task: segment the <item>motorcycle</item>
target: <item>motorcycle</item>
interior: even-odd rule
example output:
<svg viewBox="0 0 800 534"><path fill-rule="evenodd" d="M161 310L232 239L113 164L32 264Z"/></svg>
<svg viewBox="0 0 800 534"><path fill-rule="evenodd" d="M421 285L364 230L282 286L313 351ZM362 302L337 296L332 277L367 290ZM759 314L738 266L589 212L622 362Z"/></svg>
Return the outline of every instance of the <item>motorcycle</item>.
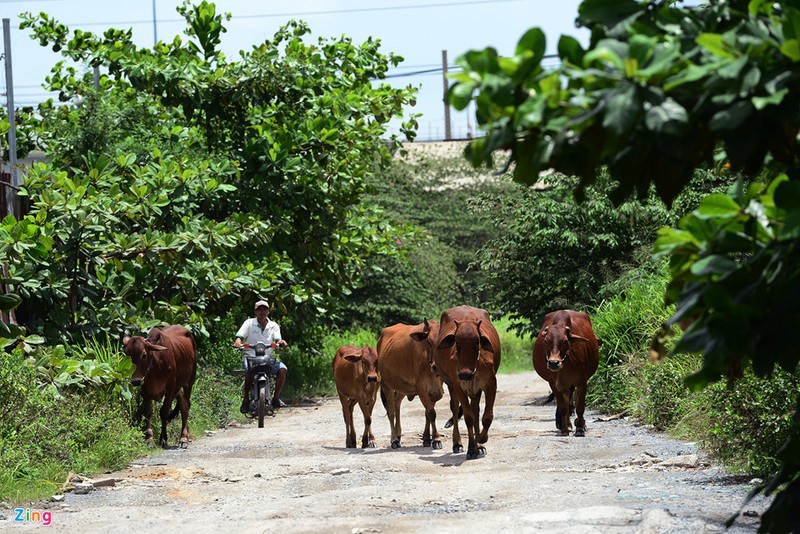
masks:
<svg viewBox="0 0 800 534"><path fill-rule="evenodd" d="M263 429L265 416L275 416L271 401L275 385L275 376L271 373L277 360L272 354L266 355L267 348L275 350L280 347L276 342L272 342L269 346L265 343L260 341L253 345L254 356L246 356L247 371L240 370L235 373L243 375L247 372L254 374L252 387L250 393L250 400L248 416L254 418L258 417L258 427ZM238 349L243 350L251 347L248 342Z"/></svg>

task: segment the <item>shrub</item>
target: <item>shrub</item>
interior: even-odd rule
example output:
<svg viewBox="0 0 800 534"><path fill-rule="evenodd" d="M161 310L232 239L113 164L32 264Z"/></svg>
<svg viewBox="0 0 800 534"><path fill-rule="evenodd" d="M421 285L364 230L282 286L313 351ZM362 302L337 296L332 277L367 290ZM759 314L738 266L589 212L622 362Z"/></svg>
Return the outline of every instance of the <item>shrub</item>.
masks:
<svg viewBox="0 0 800 534"><path fill-rule="evenodd" d="M614 413L633 408L639 402L646 384L645 372L651 338L663 322L669 318L671 311L663 306L663 294L667 279L665 271L654 274L646 274L632 280L629 286L619 290L615 296L603 301L594 312L590 313L594 331L602 342L599 367L590 381L587 401L594 408Z"/></svg>
<svg viewBox="0 0 800 534"><path fill-rule="evenodd" d="M800 370L793 373L777 370L769 379L757 378L750 372L730 387L718 384L708 390L708 397L714 401L708 402L710 423L708 432L703 441L706 446L734 470L765 476L775 472L780 463L776 458L778 450L788 437L794 422L792 417L797 405L800 388Z"/></svg>

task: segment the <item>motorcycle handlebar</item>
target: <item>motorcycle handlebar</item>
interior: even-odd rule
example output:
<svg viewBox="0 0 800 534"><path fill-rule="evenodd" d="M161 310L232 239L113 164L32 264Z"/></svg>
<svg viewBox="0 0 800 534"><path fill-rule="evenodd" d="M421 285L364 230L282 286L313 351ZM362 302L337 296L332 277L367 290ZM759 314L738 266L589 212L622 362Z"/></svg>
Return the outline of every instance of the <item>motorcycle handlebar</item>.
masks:
<svg viewBox="0 0 800 534"><path fill-rule="evenodd" d="M266 347L274 350L283 348L287 345L280 345L279 342L283 340L273 341ZM245 350L250 348L254 348L255 345L251 345L250 343L246 342L238 347L234 345L234 348L240 350Z"/></svg>

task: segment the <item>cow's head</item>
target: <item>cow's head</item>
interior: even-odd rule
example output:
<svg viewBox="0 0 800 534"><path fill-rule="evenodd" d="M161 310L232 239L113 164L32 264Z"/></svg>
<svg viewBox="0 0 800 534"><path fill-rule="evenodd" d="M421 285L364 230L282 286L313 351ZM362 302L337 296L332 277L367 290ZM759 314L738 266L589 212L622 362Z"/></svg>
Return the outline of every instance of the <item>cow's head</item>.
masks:
<svg viewBox="0 0 800 534"><path fill-rule="evenodd" d="M377 368L378 357L376 349L368 345L364 345L359 352L350 353L343 356L346 360L354 363L361 362L364 375L367 379L367 383L375 383L379 382L379 376Z"/></svg>
<svg viewBox="0 0 800 534"><path fill-rule="evenodd" d="M429 322L426 317L420 328L416 329L409 334L413 341L422 343L425 349L429 364L432 370L436 375L436 368L433 357L433 345L439 334L439 323L435 321Z"/></svg>
<svg viewBox="0 0 800 534"><path fill-rule="evenodd" d="M538 342L544 342L546 362L549 370L553 372L557 372L563 368L564 364L569 359L572 344L575 343L589 342L589 340L581 336L571 333L570 326L558 324L552 324L542 330L539 334Z"/></svg>
<svg viewBox="0 0 800 534"><path fill-rule="evenodd" d="M154 343L139 336L130 337L126 336L123 340L126 355L131 358L135 368L130 380L132 386L142 386L149 372L154 368L159 369L164 365L163 356L159 353L169 350L165 347Z"/></svg>
<svg viewBox="0 0 800 534"><path fill-rule="evenodd" d="M482 349L493 353L494 350L488 337L483 334L480 328L482 321L468 320L460 322L454 319L455 330L441 339L438 345L437 349L448 349L455 346L455 352L458 363L457 373L460 380L465 381L473 380Z"/></svg>

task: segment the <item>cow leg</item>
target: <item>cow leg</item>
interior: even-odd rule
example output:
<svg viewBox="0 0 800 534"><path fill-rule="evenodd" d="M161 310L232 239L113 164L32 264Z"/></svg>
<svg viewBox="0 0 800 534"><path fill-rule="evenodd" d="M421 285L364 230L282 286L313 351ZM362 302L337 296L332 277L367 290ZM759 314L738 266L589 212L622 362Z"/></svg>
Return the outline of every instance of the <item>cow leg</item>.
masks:
<svg viewBox="0 0 800 534"><path fill-rule="evenodd" d="M402 395L392 389L387 387L382 383L381 386L381 393L390 427L390 439L391 447L395 449L400 447L399 420L399 405L402 401Z"/></svg>
<svg viewBox="0 0 800 534"><path fill-rule="evenodd" d="M152 400L148 397L144 395L143 400L144 427L146 443L150 446L154 446L154 433L151 422L153 413Z"/></svg>
<svg viewBox="0 0 800 534"><path fill-rule="evenodd" d="M557 404L556 419L556 425L561 435L568 435L570 426L569 403L569 395L557 390L556 393Z"/></svg>
<svg viewBox="0 0 800 534"><path fill-rule="evenodd" d="M342 408L343 416L346 429L346 448L356 448L356 441L355 432L353 424L353 410L355 402L343 395L339 395Z"/></svg>
<svg viewBox="0 0 800 534"><path fill-rule="evenodd" d="M583 386L577 387L575 392L576 398L575 406L577 417L575 423L575 436L580 437L585 436L586 424L584 417L586 391L587 389L585 385Z"/></svg>
<svg viewBox="0 0 800 534"><path fill-rule="evenodd" d="M362 436L362 448L375 448L375 439L371 427L371 416L373 403L367 404L363 400L359 400L358 403L364 419L364 432Z"/></svg>
<svg viewBox="0 0 800 534"><path fill-rule="evenodd" d="M183 449L187 448L189 440L188 429L188 423L189 403L185 394L179 391L177 397L178 404L180 408L182 423L181 436L179 440L179 447Z"/></svg>
<svg viewBox="0 0 800 534"><path fill-rule="evenodd" d="M478 439L478 443L486 443L488 440L488 432L493 420L493 407L496 397L496 379L493 375L492 380L494 383L490 383L486 391L484 412L482 419L482 429Z"/></svg>
<svg viewBox="0 0 800 534"><path fill-rule="evenodd" d="M167 432L167 428L169 421L169 417L171 410L172 403L175 399L175 394L173 391L169 391L165 396L164 401L160 410L161 423L160 444L162 448L168 448Z"/></svg>
<svg viewBox="0 0 800 534"><path fill-rule="evenodd" d="M435 421L436 419L435 403L426 392L424 392L419 394L421 402L425 408L426 422L425 431L423 435L423 446L432 446L432 449L439 450L442 448L441 438L436 427Z"/></svg>
<svg viewBox="0 0 800 534"><path fill-rule="evenodd" d="M452 415L453 427L452 435L453 449L453 453L459 453L464 451L459 429L459 413L460 403L454 391L455 388L448 385L448 390L450 394L450 406Z"/></svg>
<svg viewBox="0 0 800 534"><path fill-rule="evenodd" d="M471 406L469 406L463 410L464 421L468 431L468 445L466 459L476 459L485 455L485 447L478 447L476 438L475 427L476 417L472 410Z"/></svg>

